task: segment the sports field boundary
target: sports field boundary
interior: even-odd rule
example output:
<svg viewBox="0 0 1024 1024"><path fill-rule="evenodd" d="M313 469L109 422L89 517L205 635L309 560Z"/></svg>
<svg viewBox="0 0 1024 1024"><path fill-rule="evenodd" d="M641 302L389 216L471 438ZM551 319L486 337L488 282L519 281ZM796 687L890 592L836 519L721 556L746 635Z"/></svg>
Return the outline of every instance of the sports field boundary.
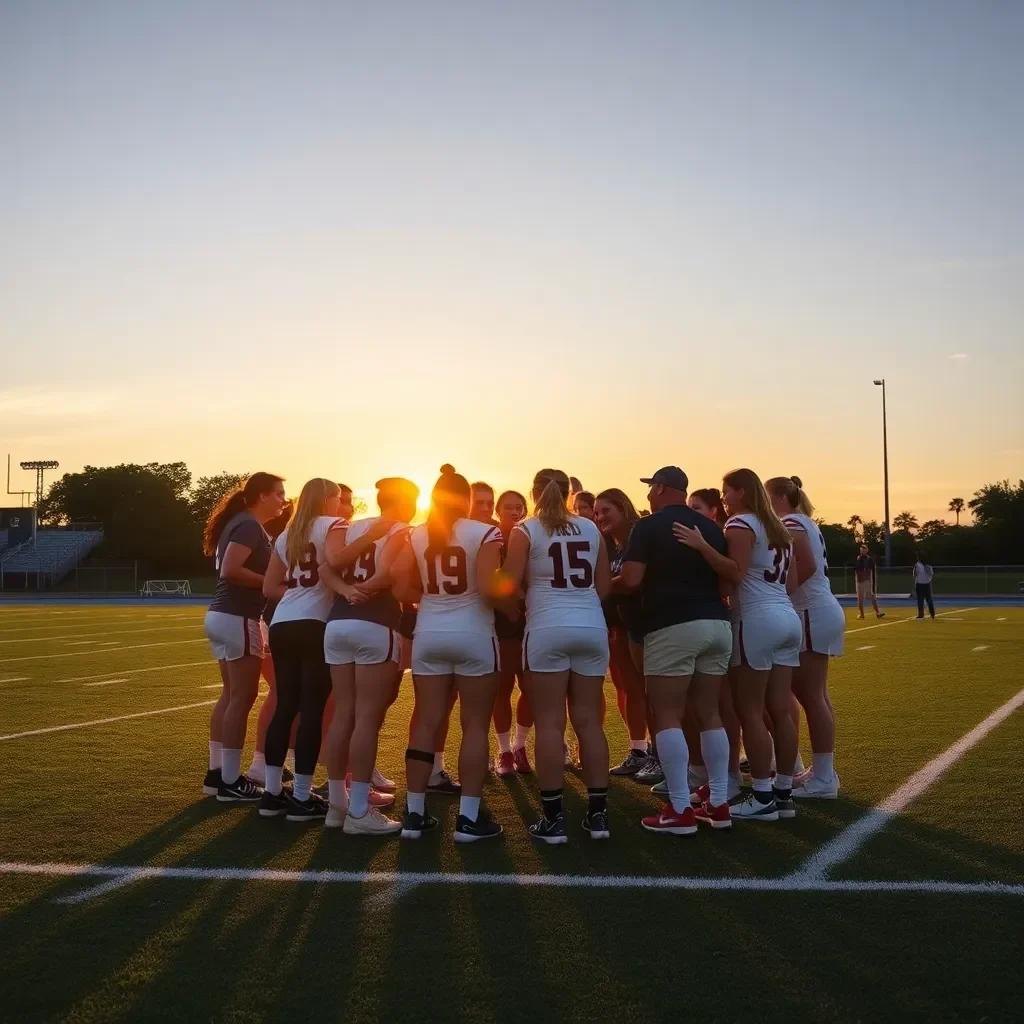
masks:
<svg viewBox="0 0 1024 1024"><path fill-rule="evenodd" d="M217 700L207 700L167 708L157 709L77 723L73 723L30 730L10 734L0 735L0 742L33 736L61 732L88 727L147 717L208 706L215 704Z"/></svg>

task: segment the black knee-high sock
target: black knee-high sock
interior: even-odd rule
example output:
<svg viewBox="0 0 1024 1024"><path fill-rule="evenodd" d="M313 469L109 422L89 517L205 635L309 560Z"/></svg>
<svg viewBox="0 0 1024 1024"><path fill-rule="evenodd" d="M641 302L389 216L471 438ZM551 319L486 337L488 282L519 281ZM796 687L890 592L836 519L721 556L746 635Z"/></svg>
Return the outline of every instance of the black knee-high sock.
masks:
<svg viewBox="0 0 1024 1024"><path fill-rule="evenodd" d="M607 812L607 798L608 790L605 786L604 788L588 788L589 805L588 810L590 814Z"/></svg>
<svg viewBox="0 0 1024 1024"><path fill-rule="evenodd" d="M563 789L559 788L554 790L542 790L541 795L544 814L545 818L549 821L554 821L563 814Z"/></svg>

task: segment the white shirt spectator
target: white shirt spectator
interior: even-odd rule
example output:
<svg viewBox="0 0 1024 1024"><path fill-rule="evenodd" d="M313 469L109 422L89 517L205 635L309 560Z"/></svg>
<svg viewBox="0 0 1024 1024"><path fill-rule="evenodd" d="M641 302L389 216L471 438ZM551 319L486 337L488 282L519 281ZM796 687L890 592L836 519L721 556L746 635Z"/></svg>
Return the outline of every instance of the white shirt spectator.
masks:
<svg viewBox="0 0 1024 1024"><path fill-rule="evenodd" d="M930 584L934 575L934 571L931 566L919 560L915 563L914 570L914 580L915 584Z"/></svg>

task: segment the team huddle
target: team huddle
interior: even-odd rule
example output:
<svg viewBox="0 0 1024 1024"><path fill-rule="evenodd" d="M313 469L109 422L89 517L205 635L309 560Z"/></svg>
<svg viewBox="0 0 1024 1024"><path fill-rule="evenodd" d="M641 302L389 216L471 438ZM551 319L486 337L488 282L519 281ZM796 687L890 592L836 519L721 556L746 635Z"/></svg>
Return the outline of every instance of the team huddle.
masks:
<svg viewBox="0 0 1024 1024"><path fill-rule="evenodd" d="M223 802L258 802L260 816L322 822L351 835L399 835L411 841L438 827L427 797L459 796L455 842L473 842L503 834L481 802L489 775L536 774L543 814L527 828L533 839L554 845L569 841L562 800L565 770L579 770L589 792L582 828L593 839L609 839L608 776L631 776L662 799L660 808L640 821L645 830L676 835L696 834L699 821L721 830L737 820L770 821L795 817L798 798L835 799L840 784L834 768L834 714L827 687L829 658L843 653L845 617L829 586L825 545L798 477L760 478L748 468L728 473L721 487L690 492L686 473L668 466L646 479L650 513L639 514L623 490L612 488L593 495L560 470L544 469L535 475L530 497L471 483L447 464L433 489L426 522L413 527L419 489L403 477L377 481L378 516L353 521L352 489L323 478L307 481L292 511L279 476L259 472L221 500L206 523L205 550L216 559L218 582L204 625L224 683L211 717L205 793ZM378 737L409 667L415 699L405 755L406 805L400 820L387 814L398 787L377 768ZM605 675L610 675L631 746L623 761L612 768L605 728ZM262 675L271 687L258 715L254 762L242 772L242 748ZM457 704L461 726L457 782L446 769L444 755L450 717ZM798 755L802 707L814 759L805 770ZM327 767L326 786L312 786L317 763ZM491 723L497 735L498 757L491 765ZM568 741L567 724L576 736L578 763ZM533 732L534 764L526 750Z"/></svg>

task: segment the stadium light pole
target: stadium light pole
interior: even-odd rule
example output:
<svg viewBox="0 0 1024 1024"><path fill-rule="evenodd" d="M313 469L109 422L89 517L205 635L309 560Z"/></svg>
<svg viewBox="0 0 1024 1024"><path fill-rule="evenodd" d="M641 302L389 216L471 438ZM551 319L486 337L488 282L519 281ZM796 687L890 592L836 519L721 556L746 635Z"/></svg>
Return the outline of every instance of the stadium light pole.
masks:
<svg viewBox="0 0 1024 1024"><path fill-rule="evenodd" d="M885 383L885 379L873 380L874 386L882 386L883 450L884 484L884 559L886 567L891 566L891 547L888 464L887 438L886 396Z"/></svg>

